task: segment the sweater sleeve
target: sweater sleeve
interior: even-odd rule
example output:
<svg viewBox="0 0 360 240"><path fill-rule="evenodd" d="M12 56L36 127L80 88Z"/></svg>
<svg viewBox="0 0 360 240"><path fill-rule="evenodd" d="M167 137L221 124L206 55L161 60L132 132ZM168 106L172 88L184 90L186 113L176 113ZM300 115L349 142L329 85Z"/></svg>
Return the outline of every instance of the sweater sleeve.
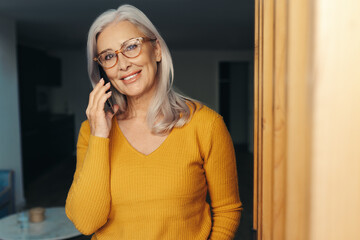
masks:
<svg viewBox="0 0 360 240"><path fill-rule="evenodd" d="M96 231L106 223L110 210L110 203L111 199L110 192L110 174L109 151L109 139L90 135L90 127L88 121L84 121L81 126L78 138L77 147L77 157L76 170L74 176L73 181L67 196L65 210L68 217L74 224L77 229L82 233L86 235L90 235Z"/></svg>
<svg viewBox="0 0 360 240"><path fill-rule="evenodd" d="M236 162L235 154L233 144L229 133L221 116L218 116L214 121L212 126L208 144L208 150L204 160L204 167L211 201L212 215L212 221L213 221L211 234L209 238L211 240L224 240L233 239L239 225L242 208L242 204L239 195Z"/></svg>

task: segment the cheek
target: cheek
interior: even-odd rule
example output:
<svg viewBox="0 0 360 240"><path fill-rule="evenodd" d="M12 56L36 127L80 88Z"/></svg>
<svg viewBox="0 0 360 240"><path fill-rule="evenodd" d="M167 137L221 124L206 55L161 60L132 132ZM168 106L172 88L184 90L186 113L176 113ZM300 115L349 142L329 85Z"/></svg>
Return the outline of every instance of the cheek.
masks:
<svg viewBox="0 0 360 240"><path fill-rule="evenodd" d="M115 68L114 66L114 68L106 71L106 74L110 81L113 81L117 79L117 75L118 73Z"/></svg>

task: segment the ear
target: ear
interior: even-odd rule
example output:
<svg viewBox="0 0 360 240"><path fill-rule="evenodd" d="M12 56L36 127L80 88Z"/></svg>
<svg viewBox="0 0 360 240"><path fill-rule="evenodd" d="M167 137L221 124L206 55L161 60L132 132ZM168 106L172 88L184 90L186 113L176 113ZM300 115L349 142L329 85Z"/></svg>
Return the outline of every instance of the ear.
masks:
<svg viewBox="0 0 360 240"><path fill-rule="evenodd" d="M156 42L154 46L154 47L156 62L160 62L162 59L161 49L160 45L159 40L156 40Z"/></svg>

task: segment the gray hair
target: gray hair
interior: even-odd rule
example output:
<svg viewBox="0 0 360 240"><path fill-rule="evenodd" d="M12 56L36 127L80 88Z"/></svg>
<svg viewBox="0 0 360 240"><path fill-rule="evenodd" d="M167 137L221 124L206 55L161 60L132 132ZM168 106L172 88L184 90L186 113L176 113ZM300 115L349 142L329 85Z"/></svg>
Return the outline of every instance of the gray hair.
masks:
<svg viewBox="0 0 360 240"><path fill-rule="evenodd" d="M197 106L195 100L174 91L173 86L174 72L172 59L168 48L164 40L159 33L156 28L146 16L143 12L133 6L125 4L116 9L110 9L103 13L95 20L90 28L88 35L87 49L88 67L88 72L92 85L95 86L100 79L98 64L92 60L97 52L97 37L109 24L124 21L128 21L135 25L144 35L152 39L157 39L160 45L162 57L158 64L157 79L158 79L157 90L148 110L147 121L154 134L167 134L175 127L182 127L190 120L192 113L191 107L196 112ZM112 98L114 102L120 106L119 113L127 114L129 109L127 103L126 96L122 94L112 87ZM200 107L203 105L199 102Z"/></svg>

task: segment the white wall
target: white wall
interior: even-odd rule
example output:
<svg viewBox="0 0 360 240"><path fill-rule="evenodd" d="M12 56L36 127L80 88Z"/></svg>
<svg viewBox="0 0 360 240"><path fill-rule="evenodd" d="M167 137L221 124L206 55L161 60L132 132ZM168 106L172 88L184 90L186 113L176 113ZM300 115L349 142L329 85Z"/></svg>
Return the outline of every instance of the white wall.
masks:
<svg viewBox="0 0 360 240"><path fill-rule="evenodd" d="M175 74L174 85L184 93L189 96L199 100L215 110L219 112L219 62L224 61L252 61L253 57L253 51L198 51L190 50L188 51L172 51L172 53L174 64Z"/></svg>
<svg viewBox="0 0 360 240"><path fill-rule="evenodd" d="M16 206L22 206L25 202L23 193L22 174L22 167L20 129L19 103L18 84L17 63L16 42L16 34L15 21L0 16L0 109L1 113L0 122L0 169L11 169L15 171L15 190Z"/></svg>
<svg viewBox="0 0 360 240"><path fill-rule="evenodd" d="M174 85L185 94L201 101L218 112L219 109L219 99L218 88L219 86L218 69L220 61L252 61L253 55L252 51L182 51L171 51L173 57L175 73ZM88 103L89 94L92 88L87 73L86 53L84 48L80 50L64 51L51 52L51 54L61 58L63 67L62 72L62 86L58 88L52 88L52 94L51 106L53 113L74 113L76 120L76 140L81 122L86 119L85 111Z"/></svg>

